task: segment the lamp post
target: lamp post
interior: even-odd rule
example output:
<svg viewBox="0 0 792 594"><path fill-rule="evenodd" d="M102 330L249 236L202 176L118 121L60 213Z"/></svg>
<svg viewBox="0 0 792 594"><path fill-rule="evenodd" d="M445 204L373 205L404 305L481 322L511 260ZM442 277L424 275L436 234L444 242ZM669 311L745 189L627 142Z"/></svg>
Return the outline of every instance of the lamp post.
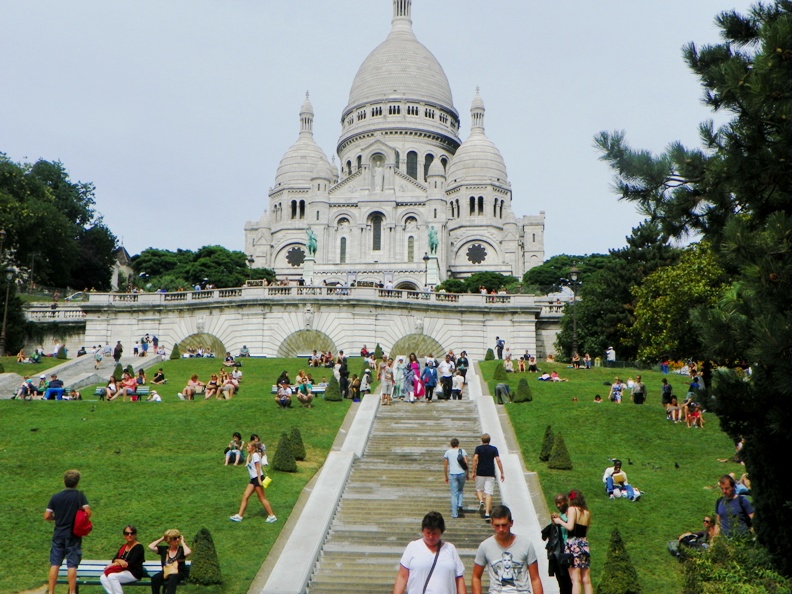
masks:
<svg viewBox="0 0 792 594"><path fill-rule="evenodd" d="M6 284L6 290L2 328L0 331L0 357L5 356L6 335L10 293L10 286L14 276L15 271L12 267L8 267L5 272Z"/></svg>
<svg viewBox="0 0 792 594"><path fill-rule="evenodd" d="M423 259L425 267L425 283L424 290L427 290L429 285L428 264L430 259L428 255L428 253L425 253L422 259Z"/></svg>
<svg viewBox="0 0 792 594"><path fill-rule="evenodd" d="M569 271L569 275L573 292L573 325L572 348L572 355L577 354L578 346L577 332L576 313L577 294L579 271L573 264Z"/></svg>

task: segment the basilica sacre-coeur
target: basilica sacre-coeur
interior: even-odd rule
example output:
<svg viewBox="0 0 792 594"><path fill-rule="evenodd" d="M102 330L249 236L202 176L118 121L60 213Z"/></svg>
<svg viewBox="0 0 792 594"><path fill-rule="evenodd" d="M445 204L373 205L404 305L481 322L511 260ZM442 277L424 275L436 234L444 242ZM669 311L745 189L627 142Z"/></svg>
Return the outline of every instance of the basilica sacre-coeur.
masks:
<svg viewBox="0 0 792 594"><path fill-rule="evenodd" d="M502 154L485 133L483 101L477 88L470 109L470 133L464 142L460 137L460 115L454 106L449 82L438 60L416 37L412 29L411 0L393 0L392 28L386 39L368 55L356 73L341 120L341 132L336 149L339 166L329 160L313 138L314 111L308 95L300 108L298 139L282 157L268 196L269 206L260 219L245 224L245 250L253 267L273 268L279 278L302 279L309 284L384 283L399 289L415 290L453 278L463 278L477 272L488 271L517 276L544 261L544 214L516 217L512 209L512 192Z"/></svg>

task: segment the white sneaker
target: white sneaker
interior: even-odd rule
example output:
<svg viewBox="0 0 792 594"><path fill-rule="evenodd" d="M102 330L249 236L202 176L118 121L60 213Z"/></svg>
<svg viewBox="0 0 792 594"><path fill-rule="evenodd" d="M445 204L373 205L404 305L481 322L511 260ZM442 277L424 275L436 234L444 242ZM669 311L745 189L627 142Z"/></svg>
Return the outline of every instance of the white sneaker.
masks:
<svg viewBox="0 0 792 594"><path fill-rule="evenodd" d="M273 523L277 521L277 517L274 515L269 515L266 520L267 523Z"/></svg>
<svg viewBox="0 0 792 594"><path fill-rule="evenodd" d="M241 522L243 519L243 517L238 514L236 514L230 517L231 522L232 521L237 522Z"/></svg>
<svg viewBox="0 0 792 594"><path fill-rule="evenodd" d="M179 392L177 395L181 401L186 399L184 395L183 394Z"/></svg>

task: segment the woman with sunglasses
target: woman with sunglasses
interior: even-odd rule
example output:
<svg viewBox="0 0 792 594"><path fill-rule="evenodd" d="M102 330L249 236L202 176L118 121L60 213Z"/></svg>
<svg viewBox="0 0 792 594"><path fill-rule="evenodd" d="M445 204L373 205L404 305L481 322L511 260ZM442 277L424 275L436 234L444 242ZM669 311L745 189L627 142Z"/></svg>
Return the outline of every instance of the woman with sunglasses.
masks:
<svg viewBox="0 0 792 594"><path fill-rule="evenodd" d="M148 575L143 565L145 558L145 553L143 545L137 541L137 529L131 525L127 525L123 531L125 541L109 565L105 568L104 572L100 577L101 584L108 594L123 594L122 585L137 581Z"/></svg>
<svg viewBox="0 0 792 594"><path fill-rule="evenodd" d="M187 578L185 561L192 551L186 543L182 534L177 529L168 529L163 536L149 544L148 548L158 554L161 560L162 570L152 576L151 581L152 594L162 594L163 585L165 594L174 594L179 583Z"/></svg>

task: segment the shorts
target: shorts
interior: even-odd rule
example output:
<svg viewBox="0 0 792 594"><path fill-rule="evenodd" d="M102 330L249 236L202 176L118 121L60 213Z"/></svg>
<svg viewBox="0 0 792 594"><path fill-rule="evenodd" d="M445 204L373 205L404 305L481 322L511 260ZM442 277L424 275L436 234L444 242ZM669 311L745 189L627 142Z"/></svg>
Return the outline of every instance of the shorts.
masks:
<svg viewBox="0 0 792 594"><path fill-rule="evenodd" d="M381 394L385 394L390 395L393 393L393 383L387 381L383 381L381 385Z"/></svg>
<svg viewBox="0 0 792 594"><path fill-rule="evenodd" d="M263 485L261 484L263 481L263 477L260 478L262 479L256 478L252 478L249 480L249 484L255 487L260 487Z"/></svg>
<svg viewBox="0 0 792 594"><path fill-rule="evenodd" d="M478 492L483 492L487 495L493 496L494 492L495 477L485 476L479 476L477 475L475 479L475 490Z"/></svg>
<svg viewBox="0 0 792 594"><path fill-rule="evenodd" d="M68 568L75 568L79 566L82 557L81 542L81 537L71 536L72 537L55 539L53 537L50 554L50 566L61 566L65 558Z"/></svg>

